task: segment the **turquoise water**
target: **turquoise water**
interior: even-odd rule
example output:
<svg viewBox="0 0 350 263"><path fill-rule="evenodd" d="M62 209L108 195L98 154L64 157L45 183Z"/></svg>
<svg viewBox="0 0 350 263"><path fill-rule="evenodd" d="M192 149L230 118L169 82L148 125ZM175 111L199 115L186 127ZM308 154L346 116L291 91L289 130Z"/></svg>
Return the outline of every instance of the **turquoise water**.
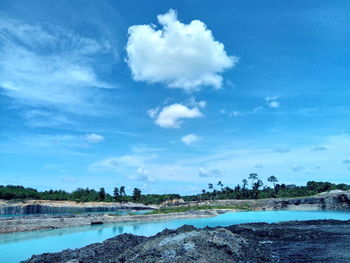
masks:
<svg viewBox="0 0 350 263"><path fill-rule="evenodd" d="M68 213L70 212L64 213L46 213L40 214L41 213L23 214L0 214L0 217L15 217L24 216L43 215L58 215L77 214L114 214L118 215L137 214L143 214L147 212L149 212L149 210L118 210L116 211L106 211L90 212L86 212Z"/></svg>
<svg viewBox="0 0 350 263"><path fill-rule="evenodd" d="M96 242L101 242L106 239L122 233L129 233L147 236L153 235L166 228L173 229L181 226L185 224L193 225L197 227L202 227L209 226L213 227L218 226L226 226L234 224L257 222L265 222L269 223L282 221L297 220L329 219L350 220L350 212L336 211L268 211L260 212L239 212L222 214L216 217L195 219L187 219L163 221L145 223L121 223L91 226L85 226L60 229L29 232L6 234L0 234L0 262L4 262L8 263L15 262L28 258L33 254L38 254L46 252L56 252L68 248L78 248Z"/></svg>

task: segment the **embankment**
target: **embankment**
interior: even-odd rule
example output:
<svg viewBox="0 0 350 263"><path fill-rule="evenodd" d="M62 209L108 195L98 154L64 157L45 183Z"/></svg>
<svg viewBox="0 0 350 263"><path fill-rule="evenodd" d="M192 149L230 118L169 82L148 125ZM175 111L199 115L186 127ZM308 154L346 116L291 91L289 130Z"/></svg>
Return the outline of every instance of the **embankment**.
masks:
<svg viewBox="0 0 350 263"><path fill-rule="evenodd" d="M83 202L60 201L33 200L27 200L22 202L4 201L0 201L0 215L9 214L46 214L69 213L94 212L109 212L121 210L143 210L154 209L158 206L151 206L135 203L121 203L115 202L111 203L107 202L89 202L81 203Z"/></svg>
<svg viewBox="0 0 350 263"><path fill-rule="evenodd" d="M268 199L246 200L219 200L215 201L193 202L182 205L185 206L202 206L206 205L221 206L229 206L246 209L253 210L284 210L282 209L291 210L313 210L317 209L330 210L335 210L350 209L350 191L332 191L323 193L313 196L309 197L287 198L274 198Z"/></svg>

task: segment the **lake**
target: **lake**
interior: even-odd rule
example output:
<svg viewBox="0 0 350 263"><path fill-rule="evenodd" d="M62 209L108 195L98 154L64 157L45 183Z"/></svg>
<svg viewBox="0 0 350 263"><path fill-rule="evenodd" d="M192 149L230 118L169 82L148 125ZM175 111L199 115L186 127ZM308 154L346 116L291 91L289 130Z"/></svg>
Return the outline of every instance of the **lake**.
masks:
<svg viewBox="0 0 350 263"><path fill-rule="evenodd" d="M216 217L206 218L173 220L153 222L131 223L119 223L91 226L85 226L57 229L5 234L0 234L0 262L4 262L8 263L15 262L29 258L34 254L40 254L46 252L57 252L69 248L78 248L96 242L101 242L106 239L122 233L128 233L147 236L153 235L167 228L172 229L188 224L197 227L203 227L208 226L212 227L219 226L226 226L236 224L258 222L265 222L269 223L293 220L308 220L325 219L350 220L350 212L340 211L332 211L316 210L314 211L266 211L244 212L233 212L220 215Z"/></svg>

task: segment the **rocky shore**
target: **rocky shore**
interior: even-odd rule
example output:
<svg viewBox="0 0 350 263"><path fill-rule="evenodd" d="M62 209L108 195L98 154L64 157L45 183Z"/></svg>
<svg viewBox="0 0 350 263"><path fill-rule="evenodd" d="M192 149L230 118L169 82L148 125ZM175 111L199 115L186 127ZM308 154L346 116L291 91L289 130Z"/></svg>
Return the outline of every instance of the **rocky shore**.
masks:
<svg viewBox="0 0 350 263"><path fill-rule="evenodd" d="M46 214L69 213L94 212L109 212L121 210L147 210L156 209L158 206L146 205L137 203L101 202L86 202L58 201L34 200L27 200L19 202L13 201L0 201L0 215L9 214Z"/></svg>
<svg viewBox="0 0 350 263"><path fill-rule="evenodd" d="M270 224L259 223L235 225L224 227L198 229L191 226L184 226L175 230L165 230L154 236L146 237L123 234L99 243L92 244L82 248L73 250L68 249L58 253L47 253L34 256L23 262L28 263L61 262L73 263L82 262L86 263L101 262L136 263L142 262L147 263L155 262L162 263L191 263L199 262L203 263L216 262L224 263L233 262L247 263L260 262L288 262L292 263L313 262L322 263L326 262L333 263L341 263L350 262L350 221L324 220L315 220L311 221L294 221Z"/></svg>
<svg viewBox="0 0 350 263"><path fill-rule="evenodd" d="M251 200L219 200L215 202L215 205L227 206L246 207L252 210L281 210L285 209L290 210L314 210L318 209L331 210L335 210L350 209L350 191L334 190L336 191L326 192L313 196L307 197L285 198L276 198ZM203 202L186 204L191 206L202 205L209 205L214 203L210 201L205 201Z"/></svg>

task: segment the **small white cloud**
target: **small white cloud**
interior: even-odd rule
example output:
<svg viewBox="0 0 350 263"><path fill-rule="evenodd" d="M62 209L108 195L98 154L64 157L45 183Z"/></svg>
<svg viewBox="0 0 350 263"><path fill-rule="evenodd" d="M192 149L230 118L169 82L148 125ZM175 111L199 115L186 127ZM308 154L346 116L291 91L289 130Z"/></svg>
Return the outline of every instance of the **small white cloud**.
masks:
<svg viewBox="0 0 350 263"><path fill-rule="evenodd" d="M285 153L289 153L290 151L291 150L286 148L282 148L280 149L275 149L274 151L281 154Z"/></svg>
<svg viewBox="0 0 350 263"><path fill-rule="evenodd" d="M127 62L132 72L133 79L137 81L144 81L152 83L164 83L171 88L181 88L187 91L192 91L197 89L201 86L212 86L217 89L222 87L222 77L220 73L236 65L238 58L233 56L228 56L224 48L223 44L215 40L211 32L204 23L198 20L193 20L188 24L184 24L177 20L177 13L173 10L169 10L166 14L157 16L158 21L162 28L157 30L155 25L137 25L131 26L128 30L129 36L126 49L128 54Z"/></svg>
<svg viewBox="0 0 350 263"><path fill-rule="evenodd" d="M139 155L135 154L133 155L123 155L123 156L107 158L97 162L91 164L90 167L94 170L110 170L114 171L122 168L129 167L143 167L143 166L147 161L155 159L158 156L155 154Z"/></svg>
<svg viewBox="0 0 350 263"><path fill-rule="evenodd" d="M157 108L151 109L147 111L148 116L152 118L156 118L156 117L159 112L160 108L158 106Z"/></svg>
<svg viewBox="0 0 350 263"><path fill-rule="evenodd" d="M271 101L273 102L269 102L268 105L270 108L278 108L280 105L281 104L277 101Z"/></svg>
<svg viewBox="0 0 350 263"><path fill-rule="evenodd" d="M220 112L220 114L229 116L230 117L237 117L243 115L243 113L239 111L234 110L232 111L228 111L225 109L221 109Z"/></svg>
<svg viewBox="0 0 350 263"><path fill-rule="evenodd" d="M225 82L226 86L227 86L231 88L235 88L237 86L230 80L226 80L226 84Z"/></svg>
<svg viewBox="0 0 350 263"><path fill-rule="evenodd" d="M198 102L199 107L204 108L205 108L207 104L206 103L205 101L202 101Z"/></svg>
<svg viewBox="0 0 350 263"><path fill-rule="evenodd" d="M259 169L264 167L263 166L261 163L257 163L254 167Z"/></svg>
<svg viewBox="0 0 350 263"><path fill-rule="evenodd" d="M257 106L259 107L255 107L252 111L253 115L254 114L261 112L263 109L263 107L261 106Z"/></svg>
<svg viewBox="0 0 350 263"><path fill-rule="evenodd" d="M207 104L206 101L198 101L200 102L196 101L197 100L193 97L191 97L186 103L187 106L202 108L202 109L206 107Z"/></svg>
<svg viewBox="0 0 350 263"><path fill-rule="evenodd" d="M229 116L232 117L237 117L241 115L242 115L242 113L238 111L233 111L229 113Z"/></svg>
<svg viewBox="0 0 350 263"><path fill-rule="evenodd" d="M153 177L149 175L149 171L144 167L139 167L136 171L136 175L133 175L128 177L129 179L139 181L150 182L154 181L154 179Z"/></svg>
<svg viewBox="0 0 350 263"><path fill-rule="evenodd" d="M104 137L98 134L92 133L90 134L85 135L85 140L90 143L98 143L103 141L104 139Z"/></svg>
<svg viewBox="0 0 350 263"><path fill-rule="evenodd" d="M201 137L196 135L197 134L190 134L183 136L181 139L181 141L187 145L188 146L202 139Z"/></svg>
<svg viewBox="0 0 350 263"><path fill-rule="evenodd" d="M144 145L136 145L131 148L132 152L137 153L144 153L155 152L164 151L165 149L166 148L156 147L152 147Z"/></svg>
<svg viewBox="0 0 350 263"><path fill-rule="evenodd" d="M322 146L318 146L313 148L310 150L314 152L317 151L326 151L327 149L327 148Z"/></svg>
<svg viewBox="0 0 350 263"><path fill-rule="evenodd" d="M190 108L184 105L177 103L176 103L171 105L163 107L161 110L156 108L157 109L152 109L148 111L148 115L153 118L155 119L155 123L161 127L166 128L180 128L180 127L182 123L182 119L187 119L204 117L203 116L198 107L196 107Z"/></svg>
<svg viewBox="0 0 350 263"><path fill-rule="evenodd" d="M294 172L298 172L303 170L306 168L304 166L297 164L293 164L292 163L291 168Z"/></svg>
<svg viewBox="0 0 350 263"><path fill-rule="evenodd" d="M204 168L199 168L198 171L198 176L203 177L221 177L222 175L221 171L217 169L210 170L210 171Z"/></svg>
<svg viewBox="0 0 350 263"><path fill-rule="evenodd" d="M268 107L273 108L278 108L280 107L280 103L277 101L278 97L276 96L272 97L266 97L265 100Z"/></svg>
<svg viewBox="0 0 350 263"><path fill-rule="evenodd" d="M62 182L65 183L70 184L74 184L78 182L78 179L74 177L66 177L62 179Z"/></svg>

